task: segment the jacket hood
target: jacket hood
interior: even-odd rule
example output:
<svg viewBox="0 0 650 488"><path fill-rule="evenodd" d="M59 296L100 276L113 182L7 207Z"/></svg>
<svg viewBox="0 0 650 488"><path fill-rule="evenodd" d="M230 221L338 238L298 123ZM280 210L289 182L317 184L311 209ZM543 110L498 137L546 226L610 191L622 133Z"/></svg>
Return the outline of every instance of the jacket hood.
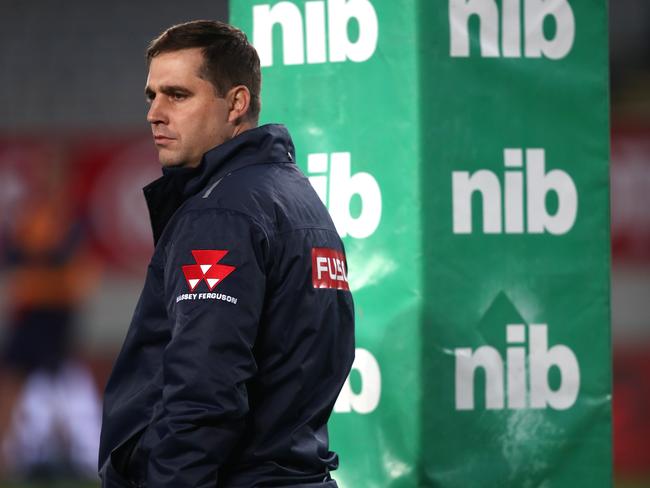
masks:
<svg viewBox="0 0 650 488"><path fill-rule="evenodd" d="M208 182L218 179L233 171L252 164L281 161L295 161L295 149L291 138L285 126L278 124L269 124L250 129L227 141L215 147L204 154L198 166L194 168L174 167L166 167L162 169L164 178L174 179L185 198L192 196L207 186Z"/></svg>

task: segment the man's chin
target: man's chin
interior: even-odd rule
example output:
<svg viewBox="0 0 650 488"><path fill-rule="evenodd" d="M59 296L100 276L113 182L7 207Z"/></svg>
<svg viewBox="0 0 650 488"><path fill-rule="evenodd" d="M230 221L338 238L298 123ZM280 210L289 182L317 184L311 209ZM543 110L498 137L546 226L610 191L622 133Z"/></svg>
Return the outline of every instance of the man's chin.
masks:
<svg viewBox="0 0 650 488"><path fill-rule="evenodd" d="M159 158L159 161L162 167L172 167L183 166L182 162L176 160L166 159Z"/></svg>
<svg viewBox="0 0 650 488"><path fill-rule="evenodd" d="M162 167L195 167L199 165L200 159L196 161L189 160L191 159L180 155L171 153L172 152L164 149L159 149L159 161Z"/></svg>
<svg viewBox="0 0 650 488"><path fill-rule="evenodd" d="M167 151L163 149L164 150L159 150L159 161L162 167L181 167L185 165L183 158L181 158L177 155L171 154Z"/></svg>

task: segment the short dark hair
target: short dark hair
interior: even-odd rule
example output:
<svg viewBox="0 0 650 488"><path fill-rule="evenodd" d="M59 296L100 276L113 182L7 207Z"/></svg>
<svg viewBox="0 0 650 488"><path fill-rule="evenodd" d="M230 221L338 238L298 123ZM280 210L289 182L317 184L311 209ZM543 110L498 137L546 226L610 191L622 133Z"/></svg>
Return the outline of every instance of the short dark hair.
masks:
<svg viewBox="0 0 650 488"><path fill-rule="evenodd" d="M199 75L213 84L219 97L224 96L228 90L237 85L243 85L247 87L251 95L249 114L252 119L257 120L261 107L260 95L261 83L261 74L259 57L255 49L249 42L246 35L240 30L224 22L205 20L196 20L169 27L150 43L146 52L147 66L157 54L191 48L201 48L204 56L204 62Z"/></svg>

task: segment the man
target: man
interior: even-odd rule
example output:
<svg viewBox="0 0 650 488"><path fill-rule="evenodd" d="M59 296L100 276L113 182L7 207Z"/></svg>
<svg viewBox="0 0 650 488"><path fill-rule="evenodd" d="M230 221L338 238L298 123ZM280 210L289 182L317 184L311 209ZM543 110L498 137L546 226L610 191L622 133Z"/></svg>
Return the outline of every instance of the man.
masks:
<svg viewBox="0 0 650 488"><path fill-rule="evenodd" d="M221 22L197 21L171 27L151 43L147 53L149 72L145 93L150 104L148 117L164 175L144 189L156 243L143 291L122 349L106 388L99 465L104 487L337 487L328 473L338 465L337 455L329 451L326 423L354 356L353 310L342 243L324 206L294 162L294 146L283 125L257 126L260 103L260 68L258 56L241 31Z"/></svg>

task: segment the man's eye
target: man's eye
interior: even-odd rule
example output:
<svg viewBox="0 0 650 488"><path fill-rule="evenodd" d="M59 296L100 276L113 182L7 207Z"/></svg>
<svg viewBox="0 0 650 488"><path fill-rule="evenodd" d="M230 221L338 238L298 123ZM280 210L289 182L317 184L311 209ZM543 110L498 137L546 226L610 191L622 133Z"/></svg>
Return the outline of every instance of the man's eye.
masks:
<svg viewBox="0 0 650 488"><path fill-rule="evenodd" d="M176 101L185 100L183 99L187 98L187 95L183 93L173 93L171 96L172 99Z"/></svg>

